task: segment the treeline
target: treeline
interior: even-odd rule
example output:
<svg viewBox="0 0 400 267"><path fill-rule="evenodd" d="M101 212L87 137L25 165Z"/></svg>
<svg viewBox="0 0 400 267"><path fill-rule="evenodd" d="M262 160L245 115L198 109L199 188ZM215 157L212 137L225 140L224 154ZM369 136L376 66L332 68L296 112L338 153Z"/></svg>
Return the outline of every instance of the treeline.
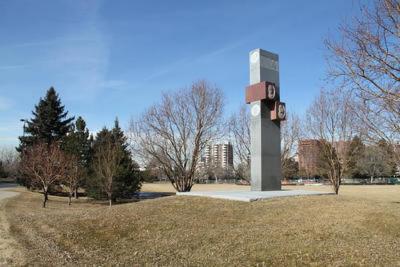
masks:
<svg viewBox="0 0 400 267"><path fill-rule="evenodd" d="M380 139L376 144L370 144L366 145L358 136L355 136L350 143L346 156L346 169L345 176L352 178L365 178L371 179L371 183L375 177L392 177L396 175L398 170L398 163L396 159L396 152L394 147L384 139Z"/></svg>
<svg viewBox="0 0 400 267"><path fill-rule="evenodd" d="M3 147L5 148L0 148L0 178L9 178L13 179L17 176L19 159L18 153L13 148L9 148Z"/></svg>
<svg viewBox="0 0 400 267"><path fill-rule="evenodd" d="M299 171L295 161L299 140L309 139L319 142L315 156L319 162L317 169L310 173L305 173L300 169L300 176L319 176L330 181L336 194L338 194L342 179L346 177L365 177L392 176L395 172L400 173L400 53L399 46L400 42L399 27L400 9L398 0L377 0L368 6L364 5L360 7L361 15L341 25L338 30L339 39L325 39L328 67L325 77L327 83L313 99L303 117L299 118L293 114L282 125L282 153L281 160L284 177L294 177ZM248 157L250 150L248 113L242 111L234 115L231 121L235 146L242 148L237 152L240 162L241 170L249 170ZM344 152L337 144L350 144L349 153ZM248 172L242 171L246 177Z"/></svg>
<svg viewBox="0 0 400 267"><path fill-rule="evenodd" d="M140 190L141 182L141 174L138 166L133 160L129 151L126 137L120 127L117 118L112 129L104 128L94 136L90 134L83 117L69 117L67 112L54 88L50 88L43 99L36 105L32 113L33 117L29 120L24 120L24 133L20 138L20 144L17 149L20 154L19 173L17 182L33 190L41 190L44 196L43 201L43 207L45 207L50 193L68 192L70 205L73 197L78 198L79 189L84 189L88 196L97 199L108 199L109 205L121 198L130 198L136 191Z"/></svg>
<svg viewBox="0 0 400 267"><path fill-rule="evenodd" d="M369 179L372 183L374 178L381 177L395 177L398 173L398 163L396 159L396 150L394 146L383 139L377 140L377 143L366 142L361 139L357 134L351 140L338 142L333 144L333 150L336 156L341 163L342 161L343 177L349 179ZM327 144L320 140L312 140L317 144L311 151L316 153L317 158L315 166L310 164L307 164L300 169L295 175L306 178L325 178L330 166L327 163L327 158L322 151Z"/></svg>
<svg viewBox="0 0 400 267"><path fill-rule="evenodd" d="M363 16L356 18L352 24L344 24L339 30L341 41L326 40L329 68L326 77L329 82L312 101L303 118L290 113L287 121L282 123L281 166L284 177L293 177L299 172L296 157L299 139L319 140L320 175L330 181L337 195L342 179L347 176L362 176L392 173L400 164L400 124L399 49L398 20L400 10L395 0L376 0L372 7L362 7ZM132 138L130 145L144 167L151 170L150 176L155 174L167 178L177 191L190 191L195 181L200 178L199 165L205 146L227 139L233 141L236 160L232 174L244 180L250 180L250 123L248 111L244 108L232 116L227 124L224 117L224 96L220 89L204 81L197 81L187 88L163 94L159 103L152 105L135 121L131 121L129 133ZM69 192L76 192L76 188L83 187L92 197L109 199L110 203L120 197L126 197L140 187L141 175L129 154L125 138L117 122L112 130L105 129L92 138L78 118L73 127L74 118L69 118L53 88L35 108L32 120L26 121L25 135L21 137L20 150L23 164L29 167L30 157L40 156L42 160L35 165L44 168L25 171L23 183L30 187L39 187L45 192L59 186L73 187ZM65 170L60 167L60 160L74 163L64 165L79 167L66 172L80 177L76 183L65 181L67 175L61 175ZM352 142L358 148L342 154L337 144L342 142L346 144ZM44 173L52 169L58 170L58 179L52 178L49 182L43 181ZM218 169L207 170L206 176L221 176ZM355 144L357 135L363 144ZM47 169L45 163L53 167ZM58 161L50 160L58 157Z"/></svg>

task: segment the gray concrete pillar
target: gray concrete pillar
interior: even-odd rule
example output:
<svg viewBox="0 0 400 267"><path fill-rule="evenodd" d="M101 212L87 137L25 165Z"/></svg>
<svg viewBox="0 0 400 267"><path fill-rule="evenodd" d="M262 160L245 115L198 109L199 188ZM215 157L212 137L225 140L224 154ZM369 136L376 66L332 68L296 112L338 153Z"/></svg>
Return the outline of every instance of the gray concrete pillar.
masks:
<svg viewBox="0 0 400 267"><path fill-rule="evenodd" d="M250 52L250 86L264 82L275 84L275 90L277 94L277 98L272 102L264 99L252 101L250 106L251 114L251 191L262 191L281 190L281 153L280 144L281 140L280 133L280 120L271 120L271 109L275 102L279 104L279 60L278 55L260 49L256 49ZM256 92L260 92L258 87ZM265 85L264 92L267 85Z"/></svg>

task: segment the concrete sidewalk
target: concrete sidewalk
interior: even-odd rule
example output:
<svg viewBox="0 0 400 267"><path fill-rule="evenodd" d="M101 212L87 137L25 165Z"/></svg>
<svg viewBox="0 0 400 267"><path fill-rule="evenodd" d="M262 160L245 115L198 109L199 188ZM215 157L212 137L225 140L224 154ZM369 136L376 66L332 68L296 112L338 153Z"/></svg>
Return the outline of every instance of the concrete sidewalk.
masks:
<svg viewBox="0 0 400 267"><path fill-rule="evenodd" d="M20 193L14 192L4 191L4 189L3 189L1 190L0 191L0 201L6 198L17 196Z"/></svg>
<svg viewBox="0 0 400 267"><path fill-rule="evenodd" d="M1 184L0 185L0 201L6 198L12 197L17 195L20 194L16 192L12 192L8 190L16 188L19 186L16 184L7 183L3 183Z"/></svg>
<svg viewBox="0 0 400 267"><path fill-rule="evenodd" d="M0 185L0 266L22 266L27 265L23 255L21 246L10 233L10 226L6 218L4 207L5 203L4 199L15 196L19 194L18 192L11 192L6 190L11 190L19 186L15 184L4 183Z"/></svg>
<svg viewBox="0 0 400 267"><path fill-rule="evenodd" d="M279 191L218 191L188 192L177 192L176 195L181 196L195 196L215 198L240 201L249 202L268 199L282 197L298 196L319 195L327 195L334 194L329 192L312 191L302 190L281 190Z"/></svg>

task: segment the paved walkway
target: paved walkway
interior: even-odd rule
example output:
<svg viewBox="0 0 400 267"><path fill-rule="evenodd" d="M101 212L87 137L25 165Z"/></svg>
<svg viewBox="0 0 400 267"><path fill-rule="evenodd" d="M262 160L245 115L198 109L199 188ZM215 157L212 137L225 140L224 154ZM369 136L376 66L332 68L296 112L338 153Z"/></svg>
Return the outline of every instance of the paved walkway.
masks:
<svg viewBox="0 0 400 267"><path fill-rule="evenodd" d="M13 192L11 191L19 186L17 184L9 183L0 183L0 201L6 198L12 197L17 195L20 193L16 192Z"/></svg>
<svg viewBox="0 0 400 267"><path fill-rule="evenodd" d="M23 256L21 252L20 246L10 234L10 226L7 221L4 209L4 205L5 203L4 199L18 195L20 193L8 191L13 189L18 185L12 184L0 184L0 266L9 266L22 265L24 264L23 260Z"/></svg>
<svg viewBox="0 0 400 267"><path fill-rule="evenodd" d="M280 190L278 191L214 191L192 192L177 192L176 195L181 196L195 196L215 198L240 201L249 202L268 199L272 198L285 197L298 196L319 195L334 194L330 192L309 191L303 190Z"/></svg>
<svg viewBox="0 0 400 267"><path fill-rule="evenodd" d="M6 198L12 197L17 195L20 193L14 192L5 191L8 190L3 188L1 189L0 190L0 201Z"/></svg>

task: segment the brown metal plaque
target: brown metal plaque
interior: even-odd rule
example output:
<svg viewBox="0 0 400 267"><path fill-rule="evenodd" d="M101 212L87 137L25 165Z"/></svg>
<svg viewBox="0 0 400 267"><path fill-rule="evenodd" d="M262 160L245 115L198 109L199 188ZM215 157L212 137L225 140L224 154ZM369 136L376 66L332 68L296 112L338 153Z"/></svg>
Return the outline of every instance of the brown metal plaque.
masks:
<svg viewBox="0 0 400 267"><path fill-rule="evenodd" d="M272 101L276 100L278 96L276 88L274 84L264 81L259 83L251 85L246 88L246 103L248 104L255 101L261 100L265 100Z"/></svg>
<svg viewBox="0 0 400 267"><path fill-rule="evenodd" d="M270 113L271 115L271 120L276 121L282 121L286 120L286 108L285 103L277 101L276 100Z"/></svg>

